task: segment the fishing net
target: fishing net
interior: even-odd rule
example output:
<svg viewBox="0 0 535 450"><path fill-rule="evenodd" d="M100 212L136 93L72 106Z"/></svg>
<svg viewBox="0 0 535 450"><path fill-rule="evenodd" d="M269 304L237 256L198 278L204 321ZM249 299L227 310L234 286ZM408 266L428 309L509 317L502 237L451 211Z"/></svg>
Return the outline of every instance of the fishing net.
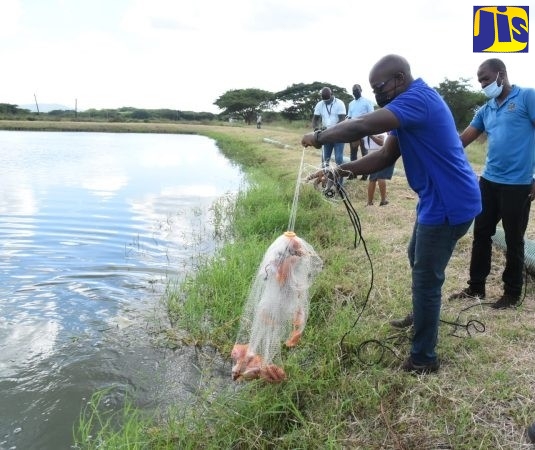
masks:
<svg viewBox="0 0 535 450"><path fill-rule="evenodd" d="M231 354L233 361L232 376L234 380L244 380L260 378L270 382L278 382L285 379L286 375L280 363L282 343L290 348L296 346L301 338L309 314L309 290L317 274L321 271L322 261L310 244L295 234L293 227L295 220L299 185L302 166L302 161L294 198L289 229L275 240L266 251L254 278L242 315L237 339Z"/></svg>
<svg viewBox="0 0 535 450"><path fill-rule="evenodd" d="M306 324L309 310L309 289L315 277L321 269L322 261L310 245L292 232L288 231L276 239L267 250L258 269L245 304L237 340L231 355L235 363L232 371L233 379L263 378L269 381L281 381L286 377L283 368L274 364L280 357L281 347L283 340L288 348L298 344Z"/></svg>

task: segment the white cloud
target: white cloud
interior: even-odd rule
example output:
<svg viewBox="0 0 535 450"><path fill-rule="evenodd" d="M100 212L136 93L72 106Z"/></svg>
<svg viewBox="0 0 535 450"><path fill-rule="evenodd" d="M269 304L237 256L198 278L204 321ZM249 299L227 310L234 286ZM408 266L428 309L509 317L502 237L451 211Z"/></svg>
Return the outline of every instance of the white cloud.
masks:
<svg viewBox="0 0 535 450"><path fill-rule="evenodd" d="M121 26L130 32L146 35L156 32L186 32L191 31L212 34L219 31L229 30L236 26L240 28L247 19L251 2L245 0L226 2L203 0L177 2L173 0L134 0L126 11Z"/></svg>
<svg viewBox="0 0 535 450"><path fill-rule="evenodd" d="M22 14L22 10L21 5L19 0L3 0L0 3L0 39L8 38L16 33L19 29L20 25L20 21Z"/></svg>
<svg viewBox="0 0 535 450"><path fill-rule="evenodd" d="M229 89L254 88L277 91L295 83L321 81L349 88L357 81L363 86L365 96L372 96L367 82L369 70L376 60L388 53L400 53L410 61L415 76L421 76L433 87L445 79L472 78L476 89L475 74L478 66L488 55L472 52L472 5L460 0L440 1L416 0L407 4L391 0L360 2L349 0L332 0L327 4L318 0L231 0L224 2L217 0L176 1L172 0L94 0L83 4L54 0L6 0L1 3L0 25L0 33L10 32L11 38L0 41L0 59L12 70L3 72L5 90L0 101L19 104L32 103L35 91L42 102L72 104L77 97L79 109L129 106L218 112L212 102ZM532 53L500 55L508 67L511 82L525 86L533 86L529 69L535 62Z"/></svg>

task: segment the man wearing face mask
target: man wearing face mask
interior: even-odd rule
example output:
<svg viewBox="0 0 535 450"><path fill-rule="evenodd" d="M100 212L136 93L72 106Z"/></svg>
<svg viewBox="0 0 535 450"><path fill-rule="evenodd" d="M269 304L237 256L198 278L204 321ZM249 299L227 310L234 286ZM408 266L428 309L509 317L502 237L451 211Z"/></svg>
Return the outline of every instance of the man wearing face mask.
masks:
<svg viewBox="0 0 535 450"><path fill-rule="evenodd" d="M398 55L387 55L379 60L370 71L369 81L380 109L351 120L347 120L328 129L303 135L302 145L318 147L327 142L351 142L367 136L391 131L381 149L358 160L345 163L335 169L318 171L308 177L321 181L326 176L330 182L348 174L357 175L376 172L394 164L401 155L409 186L418 194L416 218L408 249L411 277L414 332L410 354L401 367L404 371L416 373L426 373L438 371L440 365L435 349L437 341L441 303L441 292L445 277L445 270L458 240L467 233L476 215L481 211L481 198L476 175L467 159L450 110L440 95L420 78L414 79L406 59Z"/></svg>
<svg viewBox="0 0 535 450"><path fill-rule="evenodd" d="M477 73L478 79L485 94L490 99L476 113L471 123L462 133L460 137L465 148L483 132L487 133L487 152L486 161L479 182L482 198L483 211L475 218L468 287L450 297L463 299L484 298L486 279L490 272L492 249L492 237L495 233L497 224L501 220L505 236L506 248L506 262L502 277L504 292L500 299L491 305L494 309L502 309L519 305L523 284L524 256L524 236L529 218L530 206L535 194L535 185L533 181L535 170L535 89L523 88L509 84L505 64L499 59L494 58L484 61L479 67Z"/></svg>
<svg viewBox="0 0 535 450"><path fill-rule="evenodd" d="M317 103L315 107L312 123L312 127L315 131L320 130L320 120L323 129L326 129L346 119L346 108L344 102L334 97L330 87L323 87L320 92L322 100ZM323 146L322 157L322 167L327 167L329 164L334 149L336 165L343 164L344 142L337 142L335 143L327 143Z"/></svg>
<svg viewBox="0 0 535 450"><path fill-rule="evenodd" d="M371 101L361 96L363 90L359 84L354 84L352 88L354 99L349 104L347 118L350 119L355 118L359 116L373 111L374 107ZM358 150L360 146L362 156L365 156L368 152L363 139L350 143L350 160L352 161L358 159ZM362 175L361 180L367 180L367 175Z"/></svg>

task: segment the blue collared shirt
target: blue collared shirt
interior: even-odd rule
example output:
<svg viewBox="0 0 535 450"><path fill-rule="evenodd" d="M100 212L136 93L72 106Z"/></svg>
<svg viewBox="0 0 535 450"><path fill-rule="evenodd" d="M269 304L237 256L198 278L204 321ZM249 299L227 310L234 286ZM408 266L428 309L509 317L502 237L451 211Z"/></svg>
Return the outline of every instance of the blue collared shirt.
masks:
<svg viewBox="0 0 535 450"><path fill-rule="evenodd" d="M355 99L350 102L348 106L347 117L350 118L355 118L361 115L374 111L374 107L372 102L364 97L360 97L359 99Z"/></svg>
<svg viewBox="0 0 535 450"><path fill-rule="evenodd" d="M470 125L481 131L486 132L488 141L487 156L482 175L485 179L497 183L515 185L526 185L532 183L535 169L535 90L530 88L521 88L513 85L511 91L502 104L498 105L496 99L490 99L477 111Z"/></svg>

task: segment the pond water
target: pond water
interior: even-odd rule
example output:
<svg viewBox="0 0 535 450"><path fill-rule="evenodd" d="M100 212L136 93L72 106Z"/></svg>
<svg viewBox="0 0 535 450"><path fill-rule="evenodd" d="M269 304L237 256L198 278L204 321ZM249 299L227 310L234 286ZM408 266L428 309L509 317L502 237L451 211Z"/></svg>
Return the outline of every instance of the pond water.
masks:
<svg viewBox="0 0 535 450"><path fill-rule="evenodd" d="M203 136L183 135L0 131L0 449L68 449L73 443L73 426L93 392L107 387L106 406L119 409L126 395L134 395L137 404L149 407L186 398L197 387L201 379L199 355L188 349L172 352L152 345L151 338L155 327L167 325L161 311L161 298L170 281L179 280L193 268L200 255L210 254L215 249L213 203L219 199L235 195L243 182L243 173L220 153L214 141ZM230 376L222 360L218 366L222 376Z"/></svg>

